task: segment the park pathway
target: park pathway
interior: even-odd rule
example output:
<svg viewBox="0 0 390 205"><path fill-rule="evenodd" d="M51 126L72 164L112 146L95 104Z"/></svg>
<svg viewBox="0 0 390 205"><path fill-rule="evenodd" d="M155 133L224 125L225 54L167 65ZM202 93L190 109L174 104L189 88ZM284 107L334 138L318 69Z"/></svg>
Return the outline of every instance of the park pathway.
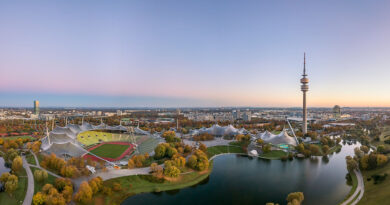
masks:
<svg viewBox="0 0 390 205"><path fill-rule="evenodd" d="M33 175L29 166L29 165L26 160L24 156L22 158L23 162L23 166L25 169L27 174L28 180L28 184L26 194L23 203L23 205L30 205L32 204L32 200L34 193L34 180Z"/></svg>
<svg viewBox="0 0 390 205"><path fill-rule="evenodd" d="M354 170L355 174L357 177L358 183L357 187L355 191L348 199L344 201L341 205L355 205L360 201L364 194L364 184L363 177L360 171L361 170Z"/></svg>

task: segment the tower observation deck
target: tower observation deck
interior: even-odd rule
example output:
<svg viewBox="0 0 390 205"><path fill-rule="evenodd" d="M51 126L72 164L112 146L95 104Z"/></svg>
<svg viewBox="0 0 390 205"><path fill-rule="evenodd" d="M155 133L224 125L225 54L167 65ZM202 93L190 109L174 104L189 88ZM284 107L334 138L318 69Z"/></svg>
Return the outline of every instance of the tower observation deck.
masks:
<svg viewBox="0 0 390 205"><path fill-rule="evenodd" d="M303 93L303 115L302 130L303 134L306 134L307 132L307 115L306 98L306 93L309 89L308 82L309 84L309 80L307 77L306 70L305 65L306 67L306 59L305 54L304 52L304 57L303 74L301 80L300 79L301 85L301 90Z"/></svg>

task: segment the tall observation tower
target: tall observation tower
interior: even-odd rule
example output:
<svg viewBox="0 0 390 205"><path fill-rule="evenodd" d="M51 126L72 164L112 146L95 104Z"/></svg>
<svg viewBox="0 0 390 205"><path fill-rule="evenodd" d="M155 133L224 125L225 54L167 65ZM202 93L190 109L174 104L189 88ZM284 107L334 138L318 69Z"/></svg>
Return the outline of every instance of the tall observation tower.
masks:
<svg viewBox="0 0 390 205"><path fill-rule="evenodd" d="M305 67L306 63L305 52L304 55L304 60L303 69L303 73L302 77L300 81L302 85L301 86L301 90L303 93L303 117L302 130L303 134L306 134L307 132L307 115L306 98L306 92L307 92L309 88L308 86L309 80L306 76L307 76L306 72L306 68Z"/></svg>

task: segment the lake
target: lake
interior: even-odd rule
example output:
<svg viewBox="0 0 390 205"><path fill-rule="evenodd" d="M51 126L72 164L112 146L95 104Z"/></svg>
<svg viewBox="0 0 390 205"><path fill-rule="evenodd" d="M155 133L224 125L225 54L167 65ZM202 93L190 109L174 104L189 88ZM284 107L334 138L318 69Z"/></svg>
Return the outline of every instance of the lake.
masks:
<svg viewBox="0 0 390 205"><path fill-rule="evenodd" d="M360 144L355 144L349 145L344 145L339 153L334 153L327 158L319 157L314 157L310 159L294 159L293 161L267 160L246 157L235 155L224 155L214 159L213 171L207 179L195 186L182 189L157 193L146 193L133 196L125 200L121 205L148 204L160 204L164 205L181 204L192 205L199 204L203 205L230 204L254 204L258 205L270 202L282 204L286 204L286 198L289 193L299 191L304 193L305 199L303 204L327 205L333 204L337 204L342 201L350 191L351 187L347 185L345 177L347 173L345 158L348 155L353 155L355 147L360 146Z"/></svg>
<svg viewBox="0 0 390 205"><path fill-rule="evenodd" d="M3 158L4 157L0 157L0 175L5 172L8 172L12 169L5 167L5 162Z"/></svg>

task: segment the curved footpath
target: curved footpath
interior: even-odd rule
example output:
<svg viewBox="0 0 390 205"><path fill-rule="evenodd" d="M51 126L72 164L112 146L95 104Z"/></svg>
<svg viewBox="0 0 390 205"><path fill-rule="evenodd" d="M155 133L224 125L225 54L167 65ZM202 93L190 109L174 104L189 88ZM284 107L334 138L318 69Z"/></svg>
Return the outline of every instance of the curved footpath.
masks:
<svg viewBox="0 0 390 205"><path fill-rule="evenodd" d="M364 184L363 177L360 171L361 170L354 170L354 172L357 177L358 183L357 187L355 191L348 199L344 201L341 205L355 205L360 201L364 194Z"/></svg>
<svg viewBox="0 0 390 205"><path fill-rule="evenodd" d="M26 171L28 179L28 185L25 197L23 203L23 205L30 205L32 204L32 200L34 193L34 180L33 175L30 168L28 163L27 162L24 155L23 157L22 155L23 165L23 166Z"/></svg>
<svg viewBox="0 0 390 205"><path fill-rule="evenodd" d="M219 156L226 155L230 155L235 154L233 155L238 155L249 156L247 154L241 153L223 153L215 155L210 158L209 157L209 161L210 161Z"/></svg>

